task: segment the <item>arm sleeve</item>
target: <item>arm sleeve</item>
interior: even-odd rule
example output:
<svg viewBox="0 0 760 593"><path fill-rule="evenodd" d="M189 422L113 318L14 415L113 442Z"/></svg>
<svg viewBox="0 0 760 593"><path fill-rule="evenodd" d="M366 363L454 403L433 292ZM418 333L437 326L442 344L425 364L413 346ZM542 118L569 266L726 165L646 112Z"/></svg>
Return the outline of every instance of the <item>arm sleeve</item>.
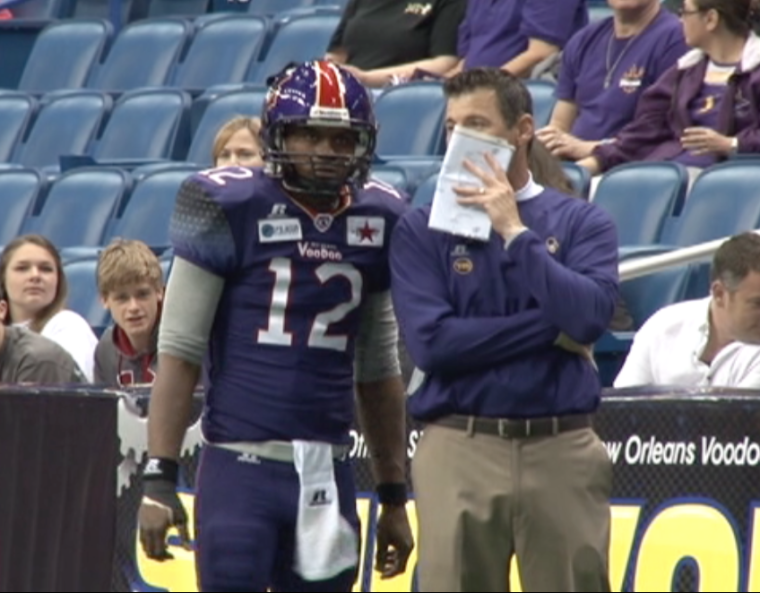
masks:
<svg viewBox="0 0 760 593"><path fill-rule="evenodd" d="M579 43L580 39L577 34L568 42L561 55L561 63L555 93L556 99L576 103L577 86L576 83L578 75L581 47Z"/></svg>
<svg viewBox="0 0 760 593"><path fill-rule="evenodd" d="M224 279L211 273L200 267L179 257L175 257L173 262L165 296L159 329L158 352L168 354L190 363L200 365L205 354L218 305L224 286Z"/></svg>
<svg viewBox="0 0 760 593"><path fill-rule="evenodd" d="M579 6L579 0L526 0L522 11L521 32L527 39L537 39L561 48L565 45L575 30L577 20L576 16Z"/></svg>
<svg viewBox="0 0 760 593"><path fill-rule="evenodd" d="M448 282L438 261L439 255L424 222L424 213L415 209L401 220L394 230L391 246L392 297L401 332L412 360L424 372L452 373L460 371L470 371L500 364L511 359L551 346L559 334L558 329L547 321L544 315L537 309L502 317L459 318L447 298L449 294Z"/></svg>
<svg viewBox="0 0 760 593"><path fill-rule="evenodd" d="M447 56L457 56L457 40L458 30L464 14L466 3L462 0L445 0L436 14L431 33L429 53L430 57Z"/></svg>
<svg viewBox="0 0 760 593"><path fill-rule="evenodd" d="M678 74L677 67L674 65L650 87L643 92L638 101L633 119L622 128L613 142L606 144L598 144L591 154L598 160L602 173L622 163L645 160L646 156L658 145L672 139L672 130L669 119L670 110Z"/></svg>
<svg viewBox="0 0 760 593"><path fill-rule="evenodd" d="M679 27L668 34L664 40L662 51L658 53L658 58L655 62L655 71L653 74L656 80L676 64L679 59L691 49L685 42L681 28Z"/></svg>
<svg viewBox="0 0 760 593"><path fill-rule="evenodd" d="M460 23L457 30L457 54L459 58L464 59L468 53L470 44L471 33L470 33L473 8L477 3L471 0L468 4L464 17Z"/></svg>
<svg viewBox="0 0 760 593"><path fill-rule="evenodd" d="M398 349L398 329L393 309L390 291L369 294L362 312L359 332L356 341L355 376L358 383L372 382L400 375L400 367Z"/></svg>
<svg viewBox="0 0 760 593"><path fill-rule="evenodd" d="M89 382L75 362L66 351L60 352L48 352L42 353L38 356L30 355L25 356L19 363L16 379L19 383L29 383L48 384L52 385L70 383L80 383L85 384Z"/></svg>
<svg viewBox="0 0 760 593"><path fill-rule="evenodd" d="M237 261L236 247L233 232L218 195L223 190L222 186L216 187L213 180L201 178L201 174L196 174L184 181L179 190L170 222L169 232L171 245L176 255L215 275L224 277L235 270Z"/></svg>
<svg viewBox="0 0 760 593"><path fill-rule="evenodd" d="M760 126L756 117L755 117L752 124L748 127L736 131L735 135L738 141L738 153L760 153ZM756 82L751 82L750 91L750 97L749 101L751 105L756 104L758 95L760 97L760 85Z"/></svg>
<svg viewBox="0 0 760 593"><path fill-rule="evenodd" d="M349 0L349 1L344 10L340 20L333 34L328 43L327 50L329 52L341 48L343 44L343 38L347 22L355 13L358 0Z"/></svg>
<svg viewBox="0 0 760 593"><path fill-rule="evenodd" d="M618 293L618 247L617 234L613 221L602 209L592 205L575 213L576 230L569 235L570 244L563 262L558 261L547 249L544 241L532 231L528 230L517 236L505 251L506 258L516 265L522 276L522 281L536 300L543 314L549 322L580 344L592 344L606 331L612 318Z"/></svg>

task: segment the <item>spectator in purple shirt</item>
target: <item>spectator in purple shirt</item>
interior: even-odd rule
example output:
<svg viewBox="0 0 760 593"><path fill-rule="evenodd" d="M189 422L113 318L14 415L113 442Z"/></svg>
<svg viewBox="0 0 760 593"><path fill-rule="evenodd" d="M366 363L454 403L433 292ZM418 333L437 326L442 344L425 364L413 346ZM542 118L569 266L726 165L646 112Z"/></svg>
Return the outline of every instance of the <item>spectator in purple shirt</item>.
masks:
<svg viewBox="0 0 760 593"><path fill-rule="evenodd" d="M536 66L560 52L572 35L588 23L588 14L586 0L469 0L464 19L460 25L458 35L458 50L459 62L447 75L452 76L462 70L483 66L499 67L519 77L529 77Z"/></svg>
<svg viewBox="0 0 760 593"><path fill-rule="evenodd" d="M685 0L681 13L686 42L694 49L685 55L642 95L633 121L623 128L613 142L596 146L590 156L578 162L596 176L619 164L635 161L674 161L689 167L692 178L702 170L734 153L760 153L760 116L758 112L760 92L760 38L750 29L757 16L755 1L749 0Z"/></svg>
<svg viewBox="0 0 760 593"><path fill-rule="evenodd" d="M661 6L660 0L607 0L614 15L589 25L574 35L563 50L556 95L557 101L549 125L538 132L538 138L558 157L575 161L588 156L599 142L613 137L633 118L638 100L644 90L652 84L688 50L678 17Z"/></svg>

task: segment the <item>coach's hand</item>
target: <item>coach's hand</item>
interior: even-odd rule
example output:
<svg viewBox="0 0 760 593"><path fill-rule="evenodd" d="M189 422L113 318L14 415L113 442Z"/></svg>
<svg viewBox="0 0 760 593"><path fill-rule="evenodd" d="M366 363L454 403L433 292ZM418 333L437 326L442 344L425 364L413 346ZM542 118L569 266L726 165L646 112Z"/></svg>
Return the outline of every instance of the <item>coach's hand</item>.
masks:
<svg viewBox="0 0 760 593"><path fill-rule="evenodd" d="M380 516L377 523L377 550L375 562L375 569L381 573L383 579L391 578L405 572L409 557L414 547L414 541L405 506L399 505L382 505Z"/></svg>
<svg viewBox="0 0 760 593"><path fill-rule="evenodd" d="M167 543L168 530L172 527L176 527L182 544L187 550L191 549L188 528L188 520L186 512L180 500L176 490L176 480L167 479L161 476L152 476L146 474L143 479L143 497L138 514L139 533L142 546L145 553L150 559L161 561L175 558L168 550Z"/></svg>
<svg viewBox="0 0 760 593"><path fill-rule="evenodd" d="M593 346L581 344L572 339L563 332L562 331L556 340L555 339L554 345L559 347L565 350L579 355L590 362L596 367L596 363L593 354Z"/></svg>
<svg viewBox="0 0 760 593"><path fill-rule="evenodd" d="M460 204L480 206L487 212L491 221L493 230L507 240L527 229L520 218L514 191L507 177L506 173L499 165L491 153L486 152L484 156L489 168L489 172L484 170L468 160L464 160L464 167L483 183L481 187L466 186L454 187L454 192L460 196L458 200Z"/></svg>

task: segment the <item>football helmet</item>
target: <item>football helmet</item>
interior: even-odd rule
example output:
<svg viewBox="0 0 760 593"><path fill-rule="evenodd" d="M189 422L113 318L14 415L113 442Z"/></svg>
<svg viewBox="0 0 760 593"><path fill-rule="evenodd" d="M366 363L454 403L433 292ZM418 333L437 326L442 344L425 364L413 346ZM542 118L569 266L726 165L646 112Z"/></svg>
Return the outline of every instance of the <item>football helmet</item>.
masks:
<svg viewBox="0 0 760 593"><path fill-rule="evenodd" d="M347 70L329 61L316 60L286 67L270 80L262 111L262 141L264 148L264 159L270 172L282 179L286 188L318 198L335 199L347 185L360 186L366 182L374 155L377 131L372 97L359 80ZM289 151L286 147L285 137L299 128L323 127L344 128L354 133L355 147L352 154L321 154Z"/></svg>

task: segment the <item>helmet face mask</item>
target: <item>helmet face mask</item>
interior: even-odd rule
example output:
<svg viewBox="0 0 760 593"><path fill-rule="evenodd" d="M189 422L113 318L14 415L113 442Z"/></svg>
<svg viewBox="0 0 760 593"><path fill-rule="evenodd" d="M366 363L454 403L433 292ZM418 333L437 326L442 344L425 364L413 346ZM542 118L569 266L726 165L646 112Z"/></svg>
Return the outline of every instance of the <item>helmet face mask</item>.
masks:
<svg viewBox="0 0 760 593"><path fill-rule="evenodd" d="M315 61L287 68L271 82L264 106L262 120L262 141L264 145L264 158L271 173L281 178L286 189L317 199L336 199L347 186L362 186L366 181L374 155L377 128L371 98L368 92L352 74L332 63L321 61Z"/></svg>

